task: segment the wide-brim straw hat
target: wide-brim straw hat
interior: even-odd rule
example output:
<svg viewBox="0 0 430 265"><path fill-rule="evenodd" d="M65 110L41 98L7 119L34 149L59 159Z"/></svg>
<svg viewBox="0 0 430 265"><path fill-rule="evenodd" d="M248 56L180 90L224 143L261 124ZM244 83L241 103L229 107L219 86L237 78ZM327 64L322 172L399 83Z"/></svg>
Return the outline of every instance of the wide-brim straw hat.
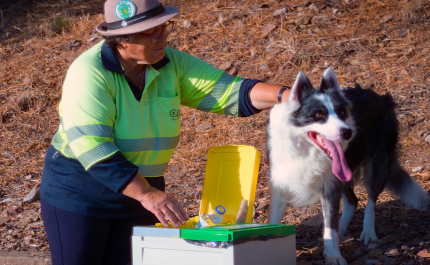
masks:
<svg viewBox="0 0 430 265"><path fill-rule="evenodd" d="M164 6L157 0L106 0L104 7L105 21L99 24L96 28L97 31L103 35L108 36L126 35L141 32L155 27L165 23L177 15L179 11L176 7Z"/></svg>

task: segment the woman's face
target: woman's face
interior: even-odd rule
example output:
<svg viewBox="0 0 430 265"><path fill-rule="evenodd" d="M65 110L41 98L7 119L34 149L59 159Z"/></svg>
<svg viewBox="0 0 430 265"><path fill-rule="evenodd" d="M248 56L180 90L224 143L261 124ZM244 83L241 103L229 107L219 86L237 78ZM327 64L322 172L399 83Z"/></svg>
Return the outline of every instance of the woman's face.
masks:
<svg viewBox="0 0 430 265"><path fill-rule="evenodd" d="M165 50L167 43L167 35L165 32L165 25L161 25L146 31L140 33L136 33L134 37L134 41L130 43L119 43L124 47L123 51L127 53L127 57L131 58L137 61L141 64L154 64L158 62L163 58L165 54Z"/></svg>

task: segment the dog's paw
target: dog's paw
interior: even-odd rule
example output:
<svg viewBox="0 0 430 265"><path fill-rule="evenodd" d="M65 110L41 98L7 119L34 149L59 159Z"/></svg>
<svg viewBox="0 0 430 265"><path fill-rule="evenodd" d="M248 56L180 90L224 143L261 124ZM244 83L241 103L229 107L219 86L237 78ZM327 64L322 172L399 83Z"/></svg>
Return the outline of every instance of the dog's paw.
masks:
<svg viewBox="0 0 430 265"><path fill-rule="evenodd" d="M367 246L370 242L377 241L378 241L378 239L374 230L370 231L367 231L363 229L363 230L360 236L360 240L363 241L365 246Z"/></svg>
<svg viewBox="0 0 430 265"><path fill-rule="evenodd" d="M337 257L325 257L326 265L348 265L346 261L343 257L339 256L335 256Z"/></svg>

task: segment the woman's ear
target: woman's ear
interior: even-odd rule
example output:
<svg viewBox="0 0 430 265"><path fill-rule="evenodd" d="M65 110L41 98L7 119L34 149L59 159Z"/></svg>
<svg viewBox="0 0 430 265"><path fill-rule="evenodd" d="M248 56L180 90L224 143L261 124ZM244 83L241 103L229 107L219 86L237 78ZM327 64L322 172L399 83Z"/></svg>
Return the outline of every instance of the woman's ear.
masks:
<svg viewBox="0 0 430 265"><path fill-rule="evenodd" d="M123 49L124 50L128 47L126 42L118 42L118 47L119 49Z"/></svg>
<svg viewBox="0 0 430 265"><path fill-rule="evenodd" d="M123 49L123 50L127 49L128 45L128 43L124 41L122 41L117 38L116 39L118 43L118 47L119 49Z"/></svg>

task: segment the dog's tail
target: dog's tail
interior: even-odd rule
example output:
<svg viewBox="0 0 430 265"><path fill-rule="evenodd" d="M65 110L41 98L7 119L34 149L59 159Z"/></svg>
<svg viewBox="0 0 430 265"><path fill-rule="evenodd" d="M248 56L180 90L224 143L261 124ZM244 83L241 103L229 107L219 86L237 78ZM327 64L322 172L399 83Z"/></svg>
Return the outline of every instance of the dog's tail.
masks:
<svg viewBox="0 0 430 265"><path fill-rule="evenodd" d="M430 203L429 197L428 197L426 192L423 189L398 163L392 167L391 176L387 178L386 186L389 190L393 192L402 199L402 200L408 207L412 207L416 209L423 210L427 210Z"/></svg>

